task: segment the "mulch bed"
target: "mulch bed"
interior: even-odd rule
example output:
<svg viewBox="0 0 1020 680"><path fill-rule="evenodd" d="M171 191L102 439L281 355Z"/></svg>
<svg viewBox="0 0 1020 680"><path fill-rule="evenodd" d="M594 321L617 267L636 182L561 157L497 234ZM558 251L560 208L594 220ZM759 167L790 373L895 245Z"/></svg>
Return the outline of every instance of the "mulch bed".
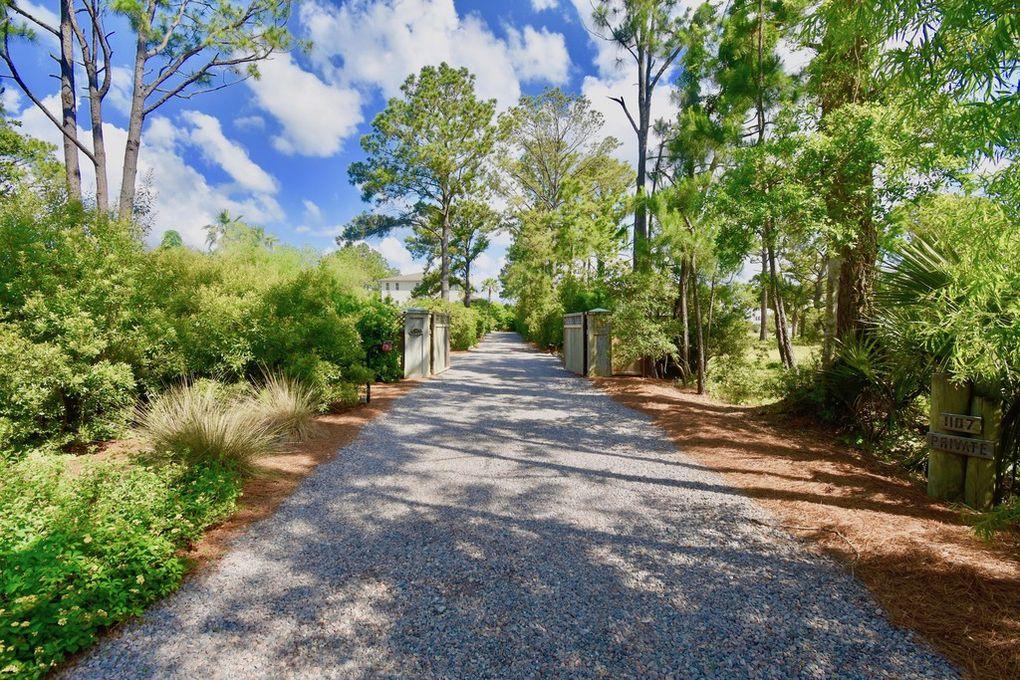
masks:
<svg viewBox="0 0 1020 680"><path fill-rule="evenodd" d="M869 455L839 442L833 434L810 424L790 422L762 409L728 405L676 388L664 382L640 378L595 378L595 382L619 402L650 415L686 455L720 475L770 511L789 532L848 567L870 590L894 624L915 630L972 678L1020 678L1020 532L1004 533L991 545L976 538L958 508L929 499L921 482Z"/></svg>

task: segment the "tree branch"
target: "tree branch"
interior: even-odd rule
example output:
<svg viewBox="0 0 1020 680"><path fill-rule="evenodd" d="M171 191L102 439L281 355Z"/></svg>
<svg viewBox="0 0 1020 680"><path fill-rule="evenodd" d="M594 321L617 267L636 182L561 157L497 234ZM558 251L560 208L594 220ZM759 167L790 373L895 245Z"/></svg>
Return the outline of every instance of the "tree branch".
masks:
<svg viewBox="0 0 1020 680"><path fill-rule="evenodd" d="M11 73L11 77L26 95L60 131L62 135L74 143L77 148L83 153L95 164L96 160L92 151L86 147L74 136L67 133L59 119L43 105L42 101L33 93L22 78L9 54L9 34L5 34L3 48L0 52L0 58L7 66Z"/></svg>
<svg viewBox="0 0 1020 680"><path fill-rule="evenodd" d="M626 114L628 119L630 122L635 133L639 133L639 129L630 112L623 97L613 97L611 96L608 98L620 104Z"/></svg>
<svg viewBox="0 0 1020 680"><path fill-rule="evenodd" d="M12 2L9 6L11 10L32 22L42 29L47 31L59 38L60 34L58 29L46 23L20 7L16 4Z"/></svg>

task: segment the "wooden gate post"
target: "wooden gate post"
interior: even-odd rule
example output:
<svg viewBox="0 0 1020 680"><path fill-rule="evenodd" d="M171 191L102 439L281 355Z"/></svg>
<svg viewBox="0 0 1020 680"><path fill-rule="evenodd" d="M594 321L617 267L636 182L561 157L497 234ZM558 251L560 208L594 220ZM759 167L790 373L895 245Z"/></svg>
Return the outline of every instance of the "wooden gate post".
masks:
<svg viewBox="0 0 1020 680"><path fill-rule="evenodd" d="M586 313L586 330L587 336L585 340L587 349L588 363L587 369L589 374L608 377L613 375L612 358L612 341L610 313L607 309L593 309Z"/></svg>
<svg viewBox="0 0 1020 680"><path fill-rule="evenodd" d="M996 482L996 457L1002 453L997 453L994 458L967 457L965 476L964 501L968 506L980 510L988 510L993 506ZM1002 412L999 400L978 396L973 399L971 415L981 418L982 425L981 438L986 441L999 442Z"/></svg>
<svg viewBox="0 0 1020 680"><path fill-rule="evenodd" d="M959 500L963 499L967 461L965 456L932 448L929 453L928 470L928 495L943 500ZM969 385L961 386L953 385L945 373L940 372L933 375L931 394L930 429L932 433L951 434L943 427L941 417L942 413L970 414L971 389Z"/></svg>
<svg viewBox="0 0 1020 680"><path fill-rule="evenodd" d="M404 364L404 377L419 377L428 376L431 372L431 314L428 310L420 308L408 308L404 314L404 350L403 354Z"/></svg>

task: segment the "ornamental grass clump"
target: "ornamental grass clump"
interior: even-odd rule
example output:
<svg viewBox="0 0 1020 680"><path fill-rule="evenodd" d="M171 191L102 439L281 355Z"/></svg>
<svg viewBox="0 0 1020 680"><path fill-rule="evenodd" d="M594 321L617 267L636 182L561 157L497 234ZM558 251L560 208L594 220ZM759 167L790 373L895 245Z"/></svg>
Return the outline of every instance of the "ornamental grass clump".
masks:
<svg viewBox="0 0 1020 680"><path fill-rule="evenodd" d="M230 467L243 474L253 474L256 459L276 451L282 434L275 419L267 419L264 410L256 407L248 400L224 400L210 384L199 385L184 383L155 398L137 412L137 434L146 442L153 458L192 465L200 463L219 463Z"/></svg>
<svg viewBox="0 0 1020 680"><path fill-rule="evenodd" d="M250 402L252 408L266 425L275 431L290 439L303 441L315 435L318 429L314 419L318 412L321 400L316 390L296 379L279 374L267 373L259 386L253 388Z"/></svg>

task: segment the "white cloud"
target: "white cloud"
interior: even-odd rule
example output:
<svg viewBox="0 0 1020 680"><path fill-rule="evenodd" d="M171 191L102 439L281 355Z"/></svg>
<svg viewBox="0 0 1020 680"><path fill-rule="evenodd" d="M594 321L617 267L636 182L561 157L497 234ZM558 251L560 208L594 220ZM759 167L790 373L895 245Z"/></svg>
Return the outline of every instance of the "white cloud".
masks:
<svg viewBox="0 0 1020 680"><path fill-rule="evenodd" d="M252 161L245 149L225 137L218 119L197 111L190 110L182 112L181 117L195 127L187 133L189 141L197 147L206 159L217 164L238 183L243 187L259 193L275 193L278 188L276 180L258 165Z"/></svg>
<svg viewBox="0 0 1020 680"><path fill-rule="evenodd" d="M107 98L113 108L123 114L128 116L131 106L131 94L133 86L133 72L128 68L114 65L112 68L111 85Z"/></svg>
<svg viewBox="0 0 1020 680"><path fill-rule="evenodd" d="M44 6L27 0L20 0L17 4L19 7L31 15L52 27L57 28L59 25L59 18L56 13ZM15 21L22 22L29 26L36 35L36 37L49 41L57 42L56 38L53 34L41 29L33 22L23 18L19 15L13 15L12 17Z"/></svg>
<svg viewBox="0 0 1020 680"><path fill-rule="evenodd" d="M249 116L244 116L233 119L233 122L234 127L242 131L248 132L264 130L266 125L265 119L263 117L256 115Z"/></svg>
<svg viewBox="0 0 1020 680"><path fill-rule="evenodd" d="M473 287L479 288L482 281L488 278L497 278L506 262L505 256L495 258L488 252L483 252L472 264L472 272L471 279Z"/></svg>
<svg viewBox="0 0 1020 680"><path fill-rule="evenodd" d="M22 96L20 92L10 87L6 87L0 93L0 105L8 115L12 115L21 109L22 105Z"/></svg>
<svg viewBox="0 0 1020 680"><path fill-rule="evenodd" d="M511 59L521 80L545 82L554 85L564 85L568 80L571 63L563 34L551 32L544 28L537 30L531 26L525 26L522 32L511 27L507 28L508 43Z"/></svg>
<svg viewBox="0 0 1020 680"><path fill-rule="evenodd" d="M354 89L327 84L314 74L303 69L295 62L290 54L278 54L260 65L261 78L246 81L259 105L280 123L282 130L272 141L275 148L283 153L323 157L331 156L337 152L345 139L355 133L358 124L363 120L360 94Z"/></svg>
<svg viewBox="0 0 1020 680"><path fill-rule="evenodd" d="M532 9L537 12L546 10L553 9L558 5L558 0L531 0Z"/></svg>
<svg viewBox="0 0 1020 680"><path fill-rule="evenodd" d="M401 240L392 235L384 237L375 248L388 262L392 266L399 269L401 273L414 273L422 270L421 265L417 264L410 253L406 248Z"/></svg>
<svg viewBox="0 0 1020 680"><path fill-rule="evenodd" d="M516 38L517 46L526 45L530 28L532 45L557 56L561 63L540 65L521 57L514 62L511 41L498 38L477 14L459 15L452 0L353 0L337 8L312 1L301 4L300 17L313 43L312 58L317 67L342 86L379 89L386 98L396 96L405 79L426 65L434 65L444 61L458 67L467 67L477 76L476 89L479 97L496 99L501 107L512 105L519 99L521 79L542 79L556 82L569 67L569 58L557 48L564 41L561 35L527 27Z"/></svg>
<svg viewBox="0 0 1020 680"><path fill-rule="evenodd" d="M282 219L285 215L271 193L255 191L236 182L219 185L210 184L202 174L183 158L183 148L193 143L193 130L176 126L172 120L163 116L155 116L150 119L144 135L139 160L138 184L150 179L155 193L153 204L153 230L149 238L156 243L166 230L175 228L189 245L201 247L205 240L204 226L212 221L220 210L226 209L254 223L264 223ZM107 151L111 199L114 203L121 183L123 154L126 143L126 130L108 123L104 128ZM56 144L60 141L59 132L34 105L28 105L19 116L25 133ZM92 165L82 156L83 192L87 195L94 193L95 181ZM52 95L43 102L50 111L59 111L58 95ZM80 131L80 137L86 145L91 138L86 131Z"/></svg>
<svg viewBox="0 0 1020 680"><path fill-rule="evenodd" d="M316 203L308 199L303 199L303 205L305 210L305 214L311 219L317 221L322 219L322 211Z"/></svg>

